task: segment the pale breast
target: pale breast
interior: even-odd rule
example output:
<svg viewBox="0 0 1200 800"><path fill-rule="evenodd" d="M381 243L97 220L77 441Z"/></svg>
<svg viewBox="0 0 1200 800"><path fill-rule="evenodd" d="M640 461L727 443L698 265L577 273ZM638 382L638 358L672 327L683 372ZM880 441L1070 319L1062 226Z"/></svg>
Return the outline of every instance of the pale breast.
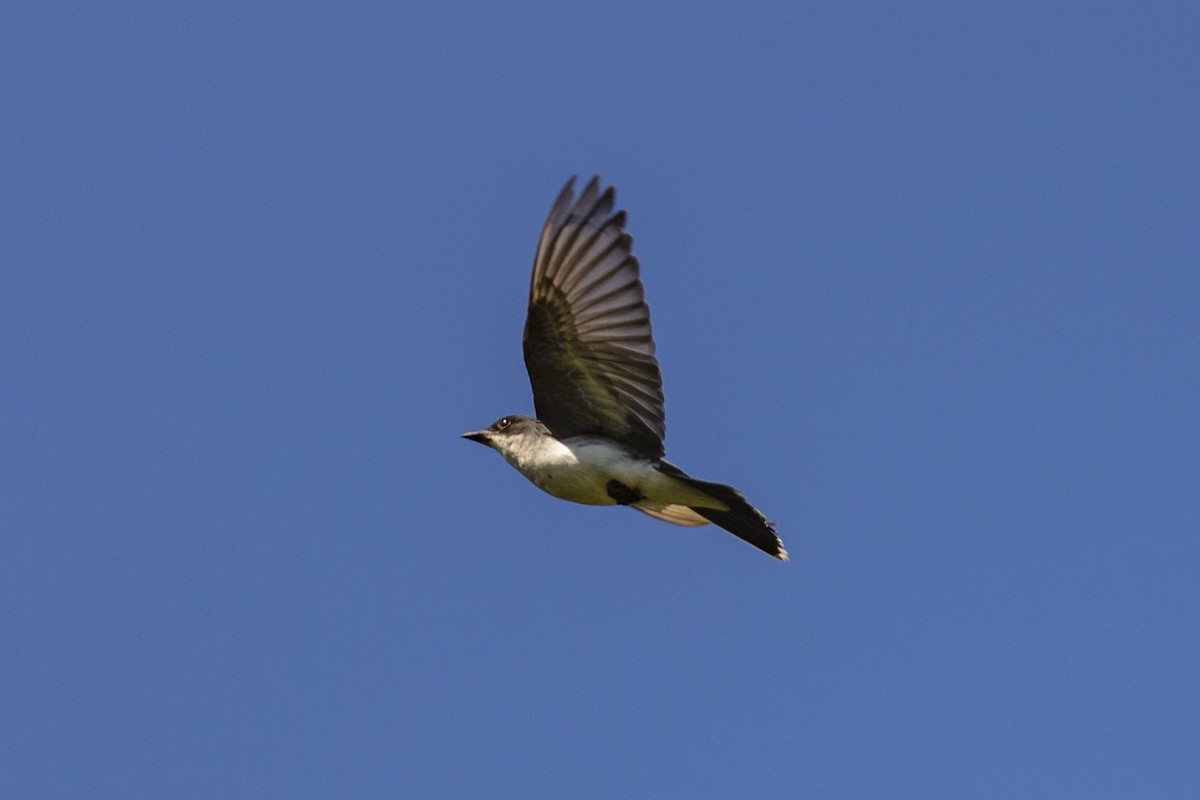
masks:
<svg viewBox="0 0 1200 800"><path fill-rule="evenodd" d="M561 499L589 505L614 505L615 501L607 492L608 479L594 471L585 468L576 463L572 465L565 464L541 469L534 474L528 476L534 484L548 493Z"/></svg>

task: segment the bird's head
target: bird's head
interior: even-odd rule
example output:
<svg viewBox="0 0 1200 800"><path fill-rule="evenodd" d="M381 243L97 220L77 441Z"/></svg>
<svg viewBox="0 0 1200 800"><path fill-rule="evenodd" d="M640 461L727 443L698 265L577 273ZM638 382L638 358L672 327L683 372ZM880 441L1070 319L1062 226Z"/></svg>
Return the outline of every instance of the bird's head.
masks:
<svg viewBox="0 0 1200 800"><path fill-rule="evenodd" d="M530 438L538 438L551 435L549 429L537 419L520 415L509 415L499 419L483 430L463 434L462 437L488 446L506 455L520 448L522 442Z"/></svg>

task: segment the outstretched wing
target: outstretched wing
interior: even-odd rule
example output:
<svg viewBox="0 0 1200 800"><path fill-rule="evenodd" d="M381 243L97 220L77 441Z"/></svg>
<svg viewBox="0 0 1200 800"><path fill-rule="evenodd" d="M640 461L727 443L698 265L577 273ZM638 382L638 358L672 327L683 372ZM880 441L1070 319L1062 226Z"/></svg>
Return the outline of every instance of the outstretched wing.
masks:
<svg viewBox="0 0 1200 800"><path fill-rule="evenodd" d="M592 178L577 199L574 194L574 177L567 182L552 206L542 232L534 263L523 346L538 418L559 438L588 434L612 438L649 457L662 456L665 420L661 380L637 260L631 253L632 237L623 230L626 219L624 211L613 212L616 191L610 186L600 193L598 176Z"/></svg>

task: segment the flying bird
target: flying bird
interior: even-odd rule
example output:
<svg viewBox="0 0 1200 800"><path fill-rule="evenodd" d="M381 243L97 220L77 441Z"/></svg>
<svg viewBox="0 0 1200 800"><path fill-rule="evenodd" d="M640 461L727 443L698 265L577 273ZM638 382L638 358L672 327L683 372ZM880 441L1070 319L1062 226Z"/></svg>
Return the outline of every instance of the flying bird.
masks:
<svg viewBox="0 0 1200 800"><path fill-rule="evenodd" d="M557 498L584 504L628 506L660 520L683 526L715 524L783 562L789 557L771 522L731 486L698 480L664 459L665 413L661 380L647 307L624 211L614 211L615 190L611 185L602 191L596 175L576 198L572 177L556 197L542 230L534 261L523 341L524 357L532 388L537 419L516 414L502 417L485 429L462 436L493 448L535 485Z"/></svg>

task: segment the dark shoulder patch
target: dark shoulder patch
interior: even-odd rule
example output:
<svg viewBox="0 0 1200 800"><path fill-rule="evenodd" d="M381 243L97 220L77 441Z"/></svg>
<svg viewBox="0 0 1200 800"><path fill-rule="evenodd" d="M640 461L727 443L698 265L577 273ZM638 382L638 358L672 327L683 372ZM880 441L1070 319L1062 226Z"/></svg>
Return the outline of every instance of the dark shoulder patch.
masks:
<svg viewBox="0 0 1200 800"><path fill-rule="evenodd" d="M645 498L640 492L614 479L609 481L606 486L606 490L609 496L619 505L630 505Z"/></svg>

